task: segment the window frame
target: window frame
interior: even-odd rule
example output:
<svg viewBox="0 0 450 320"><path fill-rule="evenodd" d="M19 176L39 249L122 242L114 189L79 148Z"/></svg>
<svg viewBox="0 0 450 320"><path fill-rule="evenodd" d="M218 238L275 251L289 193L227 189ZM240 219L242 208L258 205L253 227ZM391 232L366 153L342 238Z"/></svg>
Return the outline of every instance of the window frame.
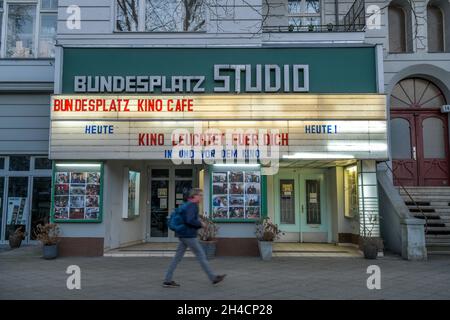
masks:
<svg viewBox="0 0 450 320"><path fill-rule="evenodd" d="M149 31L145 29L145 22L146 0L138 0L138 14L137 31L122 31L118 30L117 26L118 16L118 9L117 0L114 0L113 5L114 6L113 10L114 14L113 25L113 33L125 34L136 33L142 33L155 34L160 33L173 34L180 33L184 34L191 33L207 33L207 26L209 23L209 15L205 12L205 29L198 31L185 31L181 30L171 31Z"/></svg>
<svg viewBox="0 0 450 320"><path fill-rule="evenodd" d="M444 53L448 52L447 50L446 35L447 37L446 23L446 19L445 12L442 8L442 7L437 4L434 4L429 2L426 7L426 11L427 19L426 23L427 31L427 52L430 53ZM442 51L436 51L430 50L430 37L428 36L429 20L429 13L430 8L432 8L436 9L440 12L442 19L442 47Z"/></svg>
<svg viewBox="0 0 450 320"><path fill-rule="evenodd" d="M408 8L403 5L399 3L393 2L387 8L387 18L388 26L387 31L388 53L391 54L409 54L414 53L414 49L416 46L415 40L412 34L413 32L413 12L411 8ZM404 30L405 44L404 42L405 50L403 51L392 51L391 44L391 38L390 25L391 23L389 17L389 10L392 8L396 8L401 9L404 16Z"/></svg>
<svg viewBox="0 0 450 320"><path fill-rule="evenodd" d="M323 19L322 12L323 14L323 1L321 0L317 0L319 3L319 13L307 13L306 10L306 0L298 0L300 3L301 12L299 13L290 13L289 10L289 0L288 0L287 4L287 8L288 25L291 26L290 22L288 21L292 18L315 18L313 17L319 18L319 26L322 25ZM295 28L308 28L309 24L307 25L291 25Z"/></svg>
<svg viewBox="0 0 450 320"><path fill-rule="evenodd" d="M45 56L41 57L39 55L39 47L41 20L41 14L55 14L57 19L59 3L57 3L57 7L53 9L42 9L43 0L3 0L3 9L0 9L0 15L2 15L0 30L0 59L26 60L35 59L53 59L55 58L50 56L46 57ZM9 5L35 5L35 21L33 39L33 48L32 46L33 54L29 57L7 57L7 49L6 38L8 34Z"/></svg>

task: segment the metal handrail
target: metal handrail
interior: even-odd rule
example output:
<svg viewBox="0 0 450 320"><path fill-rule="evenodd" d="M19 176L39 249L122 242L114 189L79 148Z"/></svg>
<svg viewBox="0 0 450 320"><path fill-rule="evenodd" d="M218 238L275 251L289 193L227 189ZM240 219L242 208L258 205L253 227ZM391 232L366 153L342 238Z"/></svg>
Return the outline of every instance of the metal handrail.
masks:
<svg viewBox="0 0 450 320"><path fill-rule="evenodd" d="M291 33L300 32L304 33L311 32L361 32L364 30L365 24L354 24L351 29L349 25L339 25L329 24L327 25L302 25L298 26L294 25L269 25L263 26L263 32L273 32L284 33L282 32Z"/></svg>
<svg viewBox="0 0 450 320"><path fill-rule="evenodd" d="M357 25L355 21L361 20L365 22L365 1L363 0L355 0L354 2L345 16L344 15L343 21L344 25L349 27L349 28L353 27L353 28Z"/></svg>
<svg viewBox="0 0 450 320"><path fill-rule="evenodd" d="M395 178L397 178L397 182L400 186L406 193L409 198L420 212L424 218L425 224L425 233L427 232L428 224L428 220L426 215L425 214L414 199L412 197L408 191L397 177L393 170L386 161L382 161L386 164L386 166L390 171L392 174L395 180Z"/></svg>

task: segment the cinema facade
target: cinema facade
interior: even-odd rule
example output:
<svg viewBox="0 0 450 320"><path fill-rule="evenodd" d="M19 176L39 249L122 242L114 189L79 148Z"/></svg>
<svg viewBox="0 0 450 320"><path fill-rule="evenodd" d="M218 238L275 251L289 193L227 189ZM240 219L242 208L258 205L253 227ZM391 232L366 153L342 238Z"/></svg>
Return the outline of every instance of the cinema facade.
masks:
<svg viewBox="0 0 450 320"><path fill-rule="evenodd" d="M200 210L218 223L218 255L256 255L255 221L268 216L285 232L279 241L356 244L363 225L371 230L373 236L379 236L378 197L376 174L377 162L387 160L387 110L382 81L383 73L380 47L365 45L336 47L261 48L61 48L63 57L56 69L56 89L51 101L49 158L53 160L51 220L59 224L62 232L61 253L65 255L101 255L108 250L146 242L173 242L177 240L167 226L166 218L174 208L183 202L185 192L192 187L203 188L205 197Z"/></svg>

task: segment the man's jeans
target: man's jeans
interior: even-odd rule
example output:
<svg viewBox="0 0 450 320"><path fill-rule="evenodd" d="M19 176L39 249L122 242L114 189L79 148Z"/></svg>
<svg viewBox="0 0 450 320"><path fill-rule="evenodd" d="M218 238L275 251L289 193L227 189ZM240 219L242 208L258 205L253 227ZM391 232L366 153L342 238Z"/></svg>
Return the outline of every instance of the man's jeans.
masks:
<svg viewBox="0 0 450 320"><path fill-rule="evenodd" d="M202 268L207 274L210 280L213 281L216 276L213 272L208 262L204 251L199 242L198 238L179 238L179 244L175 255L170 265L165 277L165 281L168 282L172 281L173 274L178 264L183 257L187 248L189 247L191 251L195 254Z"/></svg>

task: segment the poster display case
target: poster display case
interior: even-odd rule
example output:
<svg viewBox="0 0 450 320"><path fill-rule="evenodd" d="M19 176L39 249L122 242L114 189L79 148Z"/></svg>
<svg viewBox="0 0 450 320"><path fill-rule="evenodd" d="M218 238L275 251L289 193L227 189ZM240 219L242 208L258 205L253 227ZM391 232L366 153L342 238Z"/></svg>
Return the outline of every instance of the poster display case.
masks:
<svg viewBox="0 0 450 320"><path fill-rule="evenodd" d="M141 176L140 172L131 170L129 168L125 168L124 171L123 199L122 219L132 219L139 216L140 208L139 209L140 193L140 182Z"/></svg>
<svg viewBox="0 0 450 320"><path fill-rule="evenodd" d="M85 163L76 163L72 164L56 163L53 170L53 178L51 220L58 223L71 222L101 222L102 216L103 164L98 163L89 164Z"/></svg>
<svg viewBox="0 0 450 320"><path fill-rule="evenodd" d="M262 216L262 194L261 190L262 186L262 178L259 170L247 170L236 168L237 169L219 170L212 171L211 178L212 184L211 217L216 220L233 221L241 221L246 220L250 221L259 220Z"/></svg>

